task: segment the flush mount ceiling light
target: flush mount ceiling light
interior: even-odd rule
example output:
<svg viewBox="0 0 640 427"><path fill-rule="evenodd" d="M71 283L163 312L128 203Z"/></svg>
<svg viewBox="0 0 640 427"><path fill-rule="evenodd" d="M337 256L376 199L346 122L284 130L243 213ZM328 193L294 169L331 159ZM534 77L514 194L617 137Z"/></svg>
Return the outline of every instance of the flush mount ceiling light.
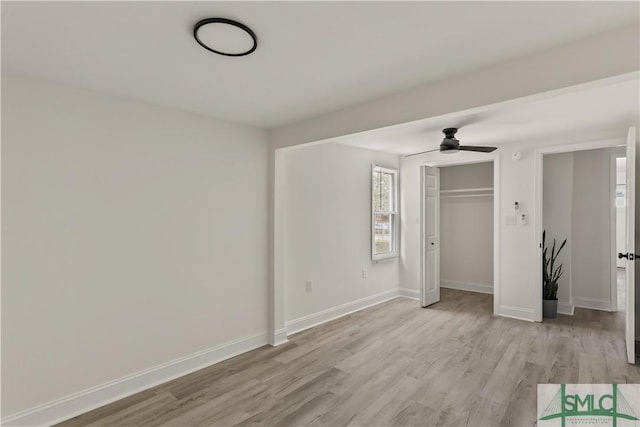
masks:
<svg viewBox="0 0 640 427"><path fill-rule="evenodd" d="M215 53L226 56L245 56L255 51L257 47L257 38L254 32L247 26L239 22L230 19L222 18L208 18L202 20L195 24L193 34L196 41L204 48Z"/></svg>

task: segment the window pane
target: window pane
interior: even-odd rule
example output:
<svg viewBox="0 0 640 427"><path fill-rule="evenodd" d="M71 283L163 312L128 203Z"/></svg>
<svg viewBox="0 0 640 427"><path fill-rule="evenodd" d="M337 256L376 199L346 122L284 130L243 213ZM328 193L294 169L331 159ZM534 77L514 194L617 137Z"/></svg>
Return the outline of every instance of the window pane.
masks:
<svg viewBox="0 0 640 427"><path fill-rule="evenodd" d="M393 174L390 173L382 172L378 169L373 171L373 201L374 211L379 212L389 212L394 210L393 201Z"/></svg>
<svg viewBox="0 0 640 427"><path fill-rule="evenodd" d="M372 179L373 184L372 187L372 193L373 209L375 213L381 210L380 187L380 174L379 169L374 169Z"/></svg>
<svg viewBox="0 0 640 427"><path fill-rule="evenodd" d="M383 212L388 212L393 210L391 205L392 201L392 188L393 178L391 174L387 173L381 173L381 207Z"/></svg>
<svg viewBox="0 0 640 427"><path fill-rule="evenodd" d="M397 180L397 171L376 166L372 170L372 205L373 223L372 232L373 236L372 253L372 259L379 259L390 256L395 256L398 246L396 232L396 220L396 197L398 181Z"/></svg>
<svg viewBox="0 0 640 427"><path fill-rule="evenodd" d="M392 214L374 214L374 232L375 254L390 252L393 250L392 241L391 237L393 228L392 225Z"/></svg>

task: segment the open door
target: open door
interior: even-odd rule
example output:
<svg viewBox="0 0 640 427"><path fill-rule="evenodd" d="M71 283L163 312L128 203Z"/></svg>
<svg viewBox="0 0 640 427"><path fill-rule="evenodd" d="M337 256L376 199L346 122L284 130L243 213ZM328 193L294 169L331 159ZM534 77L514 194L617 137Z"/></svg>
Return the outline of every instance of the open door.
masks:
<svg viewBox="0 0 640 427"><path fill-rule="evenodd" d="M425 307L439 301L440 299L439 245L440 223L439 217L440 191L440 170L434 167L422 166L421 171L422 178L421 217L421 249L422 260L421 283L421 305Z"/></svg>
<svg viewBox="0 0 640 427"><path fill-rule="evenodd" d="M619 258L626 258L626 303L625 336L628 362L635 365L635 261L638 257L635 251L635 191L636 145L636 131L635 127L630 127L628 134L626 152L627 159L626 180L627 178L626 205L626 253L618 253Z"/></svg>

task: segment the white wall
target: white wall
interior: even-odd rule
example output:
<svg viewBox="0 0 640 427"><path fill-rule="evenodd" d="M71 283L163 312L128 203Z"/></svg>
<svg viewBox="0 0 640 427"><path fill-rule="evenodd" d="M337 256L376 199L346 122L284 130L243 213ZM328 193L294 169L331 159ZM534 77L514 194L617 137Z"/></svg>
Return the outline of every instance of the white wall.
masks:
<svg viewBox="0 0 640 427"><path fill-rule="evenodd" d="M498 213L500 220L499 238L500 252L500 271L497 280L500 286L497 298L498 314L530 320L535 320L535 303L541 298L536 281L536 273L538 254L537 244L542 238L536 235L533 224L535 212L534 205L535 196L534 155L535 148L562 144L568 141L543 140L545 141L522 141L500 147L494 154L500 159L498 188L500 193L500 209ZM402 258L400 276L400 283L402 288L419 289L420 256L419 243L420 188L419 165L443 159L442 154L432 153L401 159L401 204L403 224L401 235ZM512 214L515 200L519 202L521 212L527 214L529 219L526 225L505 225L505 215ZM456 154L456 161L461 162L467 159L478 159L477 154ZM512 154L515 150L524 153L524 158L519 161L512 160ZM619 144L624 144L626 132L626 128L620 128Z"/></svg>
<svg viewBox="0 0 640 427"><path fill-rule="evenodd" d="M204 117L28 79L2 75L2 410L4 416L236 339L266 332L268 327L267 244L267 144L265 132Z"/></svg>
<svg viewBox="0 0 640 427"><path fill-rule="evenodd" d="M562 264L564 273L558 282L558 297L559 311L565 314L571 314L572 298L571 288L572 284L572 252L573 244L572 233L574 165L574 153L546 154L543 159L543 227L547 234L548 255L550 256L554 237L559 246L566 237L567 243L558 256L557 265Z"/></svg>
<svg viewBox="0 0 640 427"><path fill-rule="evenodd" d="M639 46L638 25L621 29L546 51L445 79L308 120L272 130L269 135L272 165L278 155L277 149L380 128L436 116L443 116L465 110L481 111L489 105L499 103L506 104L519 102L518 98L554 96L547 91L562 90L575 90L571 86L607 78L617 80L620 75L638 71ZM501 225L499 229L502 266L499 276L495 278L500 284L497 305L501 314L535 320L534 302L540 297L535 277L537 268L532 260L539 258L536 243L539 239L530 223L526 226L508 227ZM537 146L567 143L560 138L553 141L516 141L502 148L498 155L501 165L499 172L502 197L498 216L512 210L514 201L518 200L533 221L534 207L534 171L533 149ZM406 196L401 202L401 248L400 283L402 287L419 290L419 165L427 159L422 155L401 160L401 193ZM283 268L281 258L276 250L270 285L273 307L276 311L283 299L282 282L277 273ZM280 246L281 237L277 230L277 212L280 204L276 186L270 189L273 219L270 223L273 247L277 250ZM526 157L519 162L511 161L511 153L518 150L523 151ZM617 129L608 129L616 136L625 134L628 123ZM271 327L277 329L284 326L275 312ZM278 173L275 166L270 175L273 182ZM559 63L571 62L572 67L558 67Z"/></svg>
<svg viewBox="0 0 640 427"><path fill-rule="evenodd" d="M303 121L271 130L270 141L273 148L297 145L422 119L449 114L502 102L509 102L517 98L534 95L570 86L637 71L640 63L640 38L638 25L631 25L551 49L450 77ZM562 68L559 64L572 64Z"/></svg>
<svg viewBox="0 0 640 427"><path fill-rule="evenodd" d="M400 159L395 155L334 144L321 144L313 146L290 149L285 154L285 256L284 269L285 291L285 320L289 322L335 307L385 292L397 290L399 278L399 260L395 258L384 262L375 263L371 261L371 163L398 169ZM304 283L308 280L312 280L312 292L306 292ZM368 269L368 278L362 278L362 268Z"/></svg>
<svg viewBox="0 0 640 427"><path fill-rule="evenodd" d="M400 211L401 223L400 246L400 286L406 289L411 289L417 292L420 291L420 192L420 165L424 163L424 159L415 159L423 156L413 156L411 157L402 157L400 163Z"/></svg>
<svg viewBox="0 0 640 427"><path fill-rule="evenodd" d="M489 293L493 292L493 229L494 225L493 208L494 200L492 195L477 197L479 193L469 193L472 197L460 197L462 193L456 193L449 199L450 194L441 193L440 214L440 268L441 286ZM440 178L441 190L450 190L476 188L493 188L493 162L489 162L440 168Z"/></svg>
<svg viewBox="0 0 640 427"><path fill-rule="evenodd" d="M610 309L611 305L611 221L611 150L600 149L582 151L574 153L573 183L572 250L572 264L573 282L572 293L574 304L578 307Z"/></svg>
<svg viewBox="0 0 640 427"><path fill-rule="evenodd" d="M453 166L446 166L441 168L441 190L469 189L470 188L488 188L493 187L493 162L488 162L476 163Z"/></svg>

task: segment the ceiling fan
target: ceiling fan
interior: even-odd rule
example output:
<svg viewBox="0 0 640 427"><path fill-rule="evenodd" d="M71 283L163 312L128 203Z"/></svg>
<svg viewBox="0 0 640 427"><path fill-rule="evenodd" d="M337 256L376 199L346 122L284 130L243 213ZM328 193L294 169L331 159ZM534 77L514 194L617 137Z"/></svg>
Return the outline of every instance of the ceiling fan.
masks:
<svg viewBox="0 0 640 427"><path fill-rule="evenodd" d="M447 128L442 131L446 135L439 147L440 148L411 154L404 156L408 157L431 152L439 151L443 153L450 154L460 151L471 151L487 153L495 151L498 147L478 146L468 146L460 145L458 140L454 137L459 128Z"/></svg>

